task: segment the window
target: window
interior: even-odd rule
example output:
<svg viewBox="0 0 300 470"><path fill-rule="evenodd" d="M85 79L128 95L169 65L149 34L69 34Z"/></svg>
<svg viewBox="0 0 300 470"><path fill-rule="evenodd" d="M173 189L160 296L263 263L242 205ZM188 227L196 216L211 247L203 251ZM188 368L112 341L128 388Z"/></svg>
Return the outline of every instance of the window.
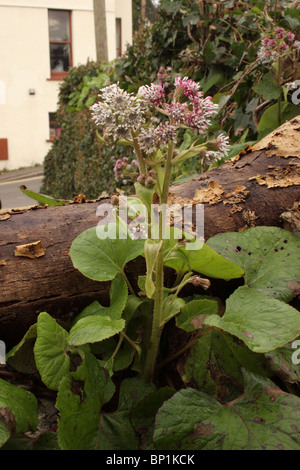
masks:
<svg viewBox="0 0 300 470"><path fill-rule="evenodd" d="M56 119L56 113L49 113L49 127L50 139L51 141L60 136L61 130L60 126L57 124Z"/></svg>
<svg viewBox="0 0 300 470"><path fill-rule="evenodd" d="M122 22L121 18L116 18L116 58L119 58L122 54Z"/></svg>
<svg viewBox="0 0 300 470"><path fill-rule="evenodd" d="M62 79L67 73L70 66L72 66L72 53L71 30L71 12L63 10L48 10L49 29L50 49L50 55L51 77L53 79Z"/></svg>
<svg viewBox="0 0 300 470"><path fill-rule="evenodd" d="M0 160L8 160L8 142L7 138L0 138Z"/></svg>

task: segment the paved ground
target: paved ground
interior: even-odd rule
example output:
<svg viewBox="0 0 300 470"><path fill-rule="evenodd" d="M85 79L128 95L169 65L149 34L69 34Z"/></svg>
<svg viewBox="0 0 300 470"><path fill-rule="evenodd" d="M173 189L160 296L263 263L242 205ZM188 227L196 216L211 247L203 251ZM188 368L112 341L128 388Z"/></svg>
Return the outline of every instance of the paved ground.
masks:
<svg viewBox="0 0 300 470"><path fill-rule="evenodd" d="M29 189L35 192L39 192L42 183L43 175L43 166L27 168L24 169L6 172L0 175L0 198L2 206L2 209L20 208L29 206L35 204L35 201L23 194L19 188L19 186L24 185Z"/></svg>

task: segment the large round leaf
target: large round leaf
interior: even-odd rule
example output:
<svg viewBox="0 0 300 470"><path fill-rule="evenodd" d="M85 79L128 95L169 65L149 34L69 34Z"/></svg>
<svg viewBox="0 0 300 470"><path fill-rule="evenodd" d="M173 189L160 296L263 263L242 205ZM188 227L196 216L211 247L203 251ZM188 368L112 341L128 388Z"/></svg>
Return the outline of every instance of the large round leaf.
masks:
<svg viewBox="0 0 300 470"><path fill-rule="evenodd" d="M227 259L240 266L245 270L245 282L248 286L256 289L265 294L287 302L291 300L295 291L300 288L300 240L297 235L288 231L275 227L254 227L240 233L235 232L216 235L208 240L207 244Z"/></svg>
<svg viewBox="0 0 300 470"><path fill-rule="evenodd" d="M252 289L246 286L242 286L237 289L229 298L226 303L226 309L225 313L222 317L215 315L208 316L205 320L205 325L214 326L223 330L239 338L254 352L263 353L271 351L284 345L299 336L300 332L300 313L292 307L276 299L271 298Z"/></svg>
<svg viewBox="0 0 300 470"><path fill-rule="evenodd" d="M129 237L125 239L112 238L100 239L97 235L97 228L94 227L85 231L77 237L71 245L70 254L74 267L83 273L88 278L98 281L108 281L113 279L118 273L122 272L126 263L142 254L144 249L144 240L133 240ZM111 224L112 234L114 233L114 224Z"/></svg>
<svg viewBox="0 0 300 470"><path fill-rule="evenodd" d="M299 424L300 416L300 398L294 395L283 392L269 380L244 371L245 381L245 387L244 394L237 399L223 405L218 401L202 392L190 388L179 391L170 399L163 404L156 417L156 427L154 435L155 446L159 450L194 450L299 450L300 444Z"/></svg>

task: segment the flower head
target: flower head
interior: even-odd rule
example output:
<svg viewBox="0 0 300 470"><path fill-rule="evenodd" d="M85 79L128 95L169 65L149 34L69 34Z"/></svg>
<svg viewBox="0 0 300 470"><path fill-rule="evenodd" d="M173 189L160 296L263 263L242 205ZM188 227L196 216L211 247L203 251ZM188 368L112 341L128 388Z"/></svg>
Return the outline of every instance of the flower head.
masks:
<svg viewBox="0 0 300 470"><path fill-rule="evenodd" d="M161 124L155 129L155 133L157 144L158 146L162 146L167 144L171 141L174 141L176 137L177 131L177 127L170 124L170 122L166 122L166 123Z"/></svg>
<svg viewBox="0 0 300 470"><path fill-rule="evenodd" d="M276 61L280 56L288 51L292 52L292 48L297 48L297 41L295 41L295 35L292 31L287 31L281 27L277 27L275 31L275 37L266 37L263 39L257 55L261 63L262 62L267 62Z"/></svg>
<svg viewBox="0 0 300 470"><path fill-rule="evenodd" d="M92 113L92 119L95 121L96 125L104 127L105 134L114 139L112 140L124 139L128 138L131 128L135 129L141 124L145 122L144 112L145 110L143 101L138 99L120 88L116 83L100 90L100 95L101 101L97 102L90 108Z"/></svg>
<svg viewBox="0 0 300 470"><path fill-rule="evenodd" d="M277 27L275 31L277 39L282 39L286 37L286 31L281 27Z"/></svg>
<svg viewBox="0 0 300 470"><path fill-rule="evenodd" d="M153 153L156 147L157 142L156 140L156 136L155 129L151 126L147 127L149 128L142 128L140 133L138 137L138 141L141 149L142 150L148 155Z"/></svg>
<svg viewBox="0 0 300 470"><path fill-rule="evenodd" d="M139 96L150 103L151 104L155 106L158 106L162 105L165 100L165 96L164 87L162 84L156 84L152 83L150 86L148 85L143 86L139 88L138 95Z"/></svg>
<svg viewBox="0 0 300 470"><path fill-rule="evenodd" d="M191 102L195 103L199 102L200 98L202 98L203 94L199 89L200 88L199 84L185 76L182 80L180 77L176 77L175 80L175 95L177 91L182 91L183 95L187 97Z"/></svg>

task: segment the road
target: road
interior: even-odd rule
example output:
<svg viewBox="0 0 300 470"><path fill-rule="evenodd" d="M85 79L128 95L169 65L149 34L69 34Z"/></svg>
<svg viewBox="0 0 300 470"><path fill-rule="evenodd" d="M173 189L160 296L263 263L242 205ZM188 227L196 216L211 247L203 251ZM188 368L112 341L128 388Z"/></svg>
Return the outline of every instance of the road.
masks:
<svg viewBox="0 0 300 470"><path fill-rule="evenodd" d="M0 198L2 205L2 209L6 209L21 208L39 203L23 194L19 188L19 186L24 185L29 189L35 192L39 192L42 182L43 177L41 176L34 177L9 181L0 182Z"/></svg>

